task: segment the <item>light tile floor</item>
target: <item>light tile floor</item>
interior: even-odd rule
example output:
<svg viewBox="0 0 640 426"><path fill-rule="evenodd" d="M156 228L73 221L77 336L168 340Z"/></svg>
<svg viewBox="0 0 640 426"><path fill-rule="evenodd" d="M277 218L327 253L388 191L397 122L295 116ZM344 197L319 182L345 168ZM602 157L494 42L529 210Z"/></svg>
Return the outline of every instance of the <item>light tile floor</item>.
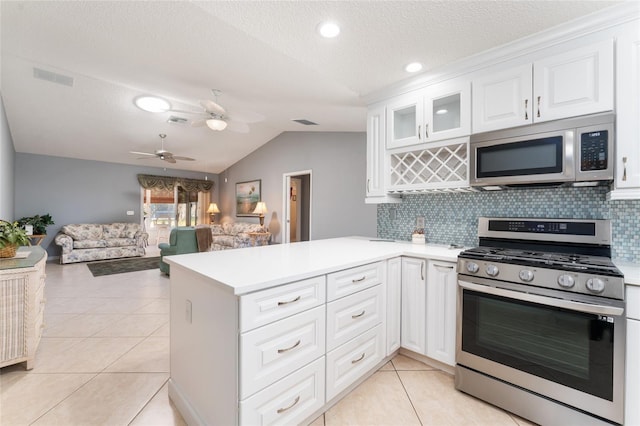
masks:
<svg viewBox="0 0 640 426"><path fill-rule="evenodd" d="M154 270L99 277L93 277L85 264L60 265L49 262L46 272L45 330L38 350L34 369L26 372L22 363L0 369L0 425L12 425L185 425L184 421L168 398L167 383L169 376L169 279ZM524 425L529 423L515 416L454 390L452 376L400 355L388 363L340 402L313 422L313 426L326 425ZM157 250L150 248L148 255L158 255Z"/></svg>

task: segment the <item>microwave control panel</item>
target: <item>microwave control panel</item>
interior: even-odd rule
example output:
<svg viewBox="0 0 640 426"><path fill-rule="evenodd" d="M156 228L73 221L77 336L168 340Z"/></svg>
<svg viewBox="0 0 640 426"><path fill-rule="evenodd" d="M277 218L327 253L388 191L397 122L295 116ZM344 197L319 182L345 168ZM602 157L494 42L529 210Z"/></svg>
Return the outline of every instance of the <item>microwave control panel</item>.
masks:
<svg viewBox="0 0 640 426"><path fill-rule="evenodd" d="M580 171L589 171L606 170L608 160L607 156L608 150L608 130L602 130L600 131L590 132L581 134L580 147Z"/></svg>

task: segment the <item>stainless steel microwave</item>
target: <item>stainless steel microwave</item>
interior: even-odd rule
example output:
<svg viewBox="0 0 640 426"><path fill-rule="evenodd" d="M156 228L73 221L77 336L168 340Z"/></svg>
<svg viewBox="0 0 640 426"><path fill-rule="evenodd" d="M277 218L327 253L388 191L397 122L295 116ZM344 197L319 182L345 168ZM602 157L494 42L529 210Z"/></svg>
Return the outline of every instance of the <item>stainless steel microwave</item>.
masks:
<svg viewBox="0 0 640 426"><path fill-rule="evenodd" d="M560 120L473 135L470 138L470 184L478 189L491 190L513 187L576 186L592 186L609 183L613 180L614 124L615 114L607 113Z"/></svg>

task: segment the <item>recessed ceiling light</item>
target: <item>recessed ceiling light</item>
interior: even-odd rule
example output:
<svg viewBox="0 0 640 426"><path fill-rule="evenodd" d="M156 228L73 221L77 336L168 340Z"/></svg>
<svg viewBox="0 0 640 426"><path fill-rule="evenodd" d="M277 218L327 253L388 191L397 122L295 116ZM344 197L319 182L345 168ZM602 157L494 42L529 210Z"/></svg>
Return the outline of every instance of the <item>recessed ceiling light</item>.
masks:
<svg viewBox="0 0 640 426"><path fill-rule="evenodd" d="M405 71L412 73L422 70L422 64L418 62L414 62L405 66Z"/></svg>
<svg viewBox="0 0 640 426"><path fill-rule="evenodd" d="M329 38L333 38L339 35L340 31L340 27L334 22L323 22L318 25L317 29L319 33L322 37Z"/></svg>
<svg viewBox="0 0 640 426"><path fill-rule="evenodd" d="M141 96L134 100L135 105L141 109L146 111L155 113L168 111L171 107L170 103L164 99L152 96Z"/></svg>
<svg viewBox="0 0 640 426"><path fill-rule="evenodd" d="M436 114L441 115L448 113L448 110L446 109L440 109L436 111Z"/></svg>

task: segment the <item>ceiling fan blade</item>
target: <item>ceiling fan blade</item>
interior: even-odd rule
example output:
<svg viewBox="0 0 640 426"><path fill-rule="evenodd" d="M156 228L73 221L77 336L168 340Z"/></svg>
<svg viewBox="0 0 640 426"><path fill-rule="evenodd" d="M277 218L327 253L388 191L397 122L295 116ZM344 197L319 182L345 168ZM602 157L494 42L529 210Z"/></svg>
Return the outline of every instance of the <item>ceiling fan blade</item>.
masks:
<svg viewBox="0 0 640 426"><path fill-rule="evenodd" d="M200 103L205 110L209 113L211 113L219 115L224 115L227 111L221 106L215 102L210 100L202 100L204 101L200 101Z"/></svg>
<svg viewBox="0 0 640 426"><path fill-rule="evenodd" d="M179 156L175 156L171 157L177 160L186 161L195 161L195 159L189 157Z"/></svg>
<svg viewBox="0 0 640 426"><path fill-rule="evenodd" d="M175 161L174 157L170 156L164 156L166 157L162 160L173 164L176 163L176 159Z"/></svg>
<svg viewBox="0 0 640 426"><path fill-rule="evenodd" d="M241 133L249 133L250 129L247 123L232 121L228 121L227 124L227 129L234 132Z"/></svg>
<svg viewBox="0 0 640 426"><path fill-rule="evenodd" d="M135 159L140 160L146 160L153 159L153 157L138 157Z"/></svg>
<svg viewBox="0 0 640 426"><path fill-rule="evenodd" d="M200 120L195 120L190 123L192 127L201 127L205 125L206 124L206 120L204 119Z"/></svg>
<svg viewBox="0 0 640 426"><path fill-rule="evenodd" d="M153 153L142 152L132 151L131 151L129 153L138 155L142 155L154 157L157 155Z"/></svg>

